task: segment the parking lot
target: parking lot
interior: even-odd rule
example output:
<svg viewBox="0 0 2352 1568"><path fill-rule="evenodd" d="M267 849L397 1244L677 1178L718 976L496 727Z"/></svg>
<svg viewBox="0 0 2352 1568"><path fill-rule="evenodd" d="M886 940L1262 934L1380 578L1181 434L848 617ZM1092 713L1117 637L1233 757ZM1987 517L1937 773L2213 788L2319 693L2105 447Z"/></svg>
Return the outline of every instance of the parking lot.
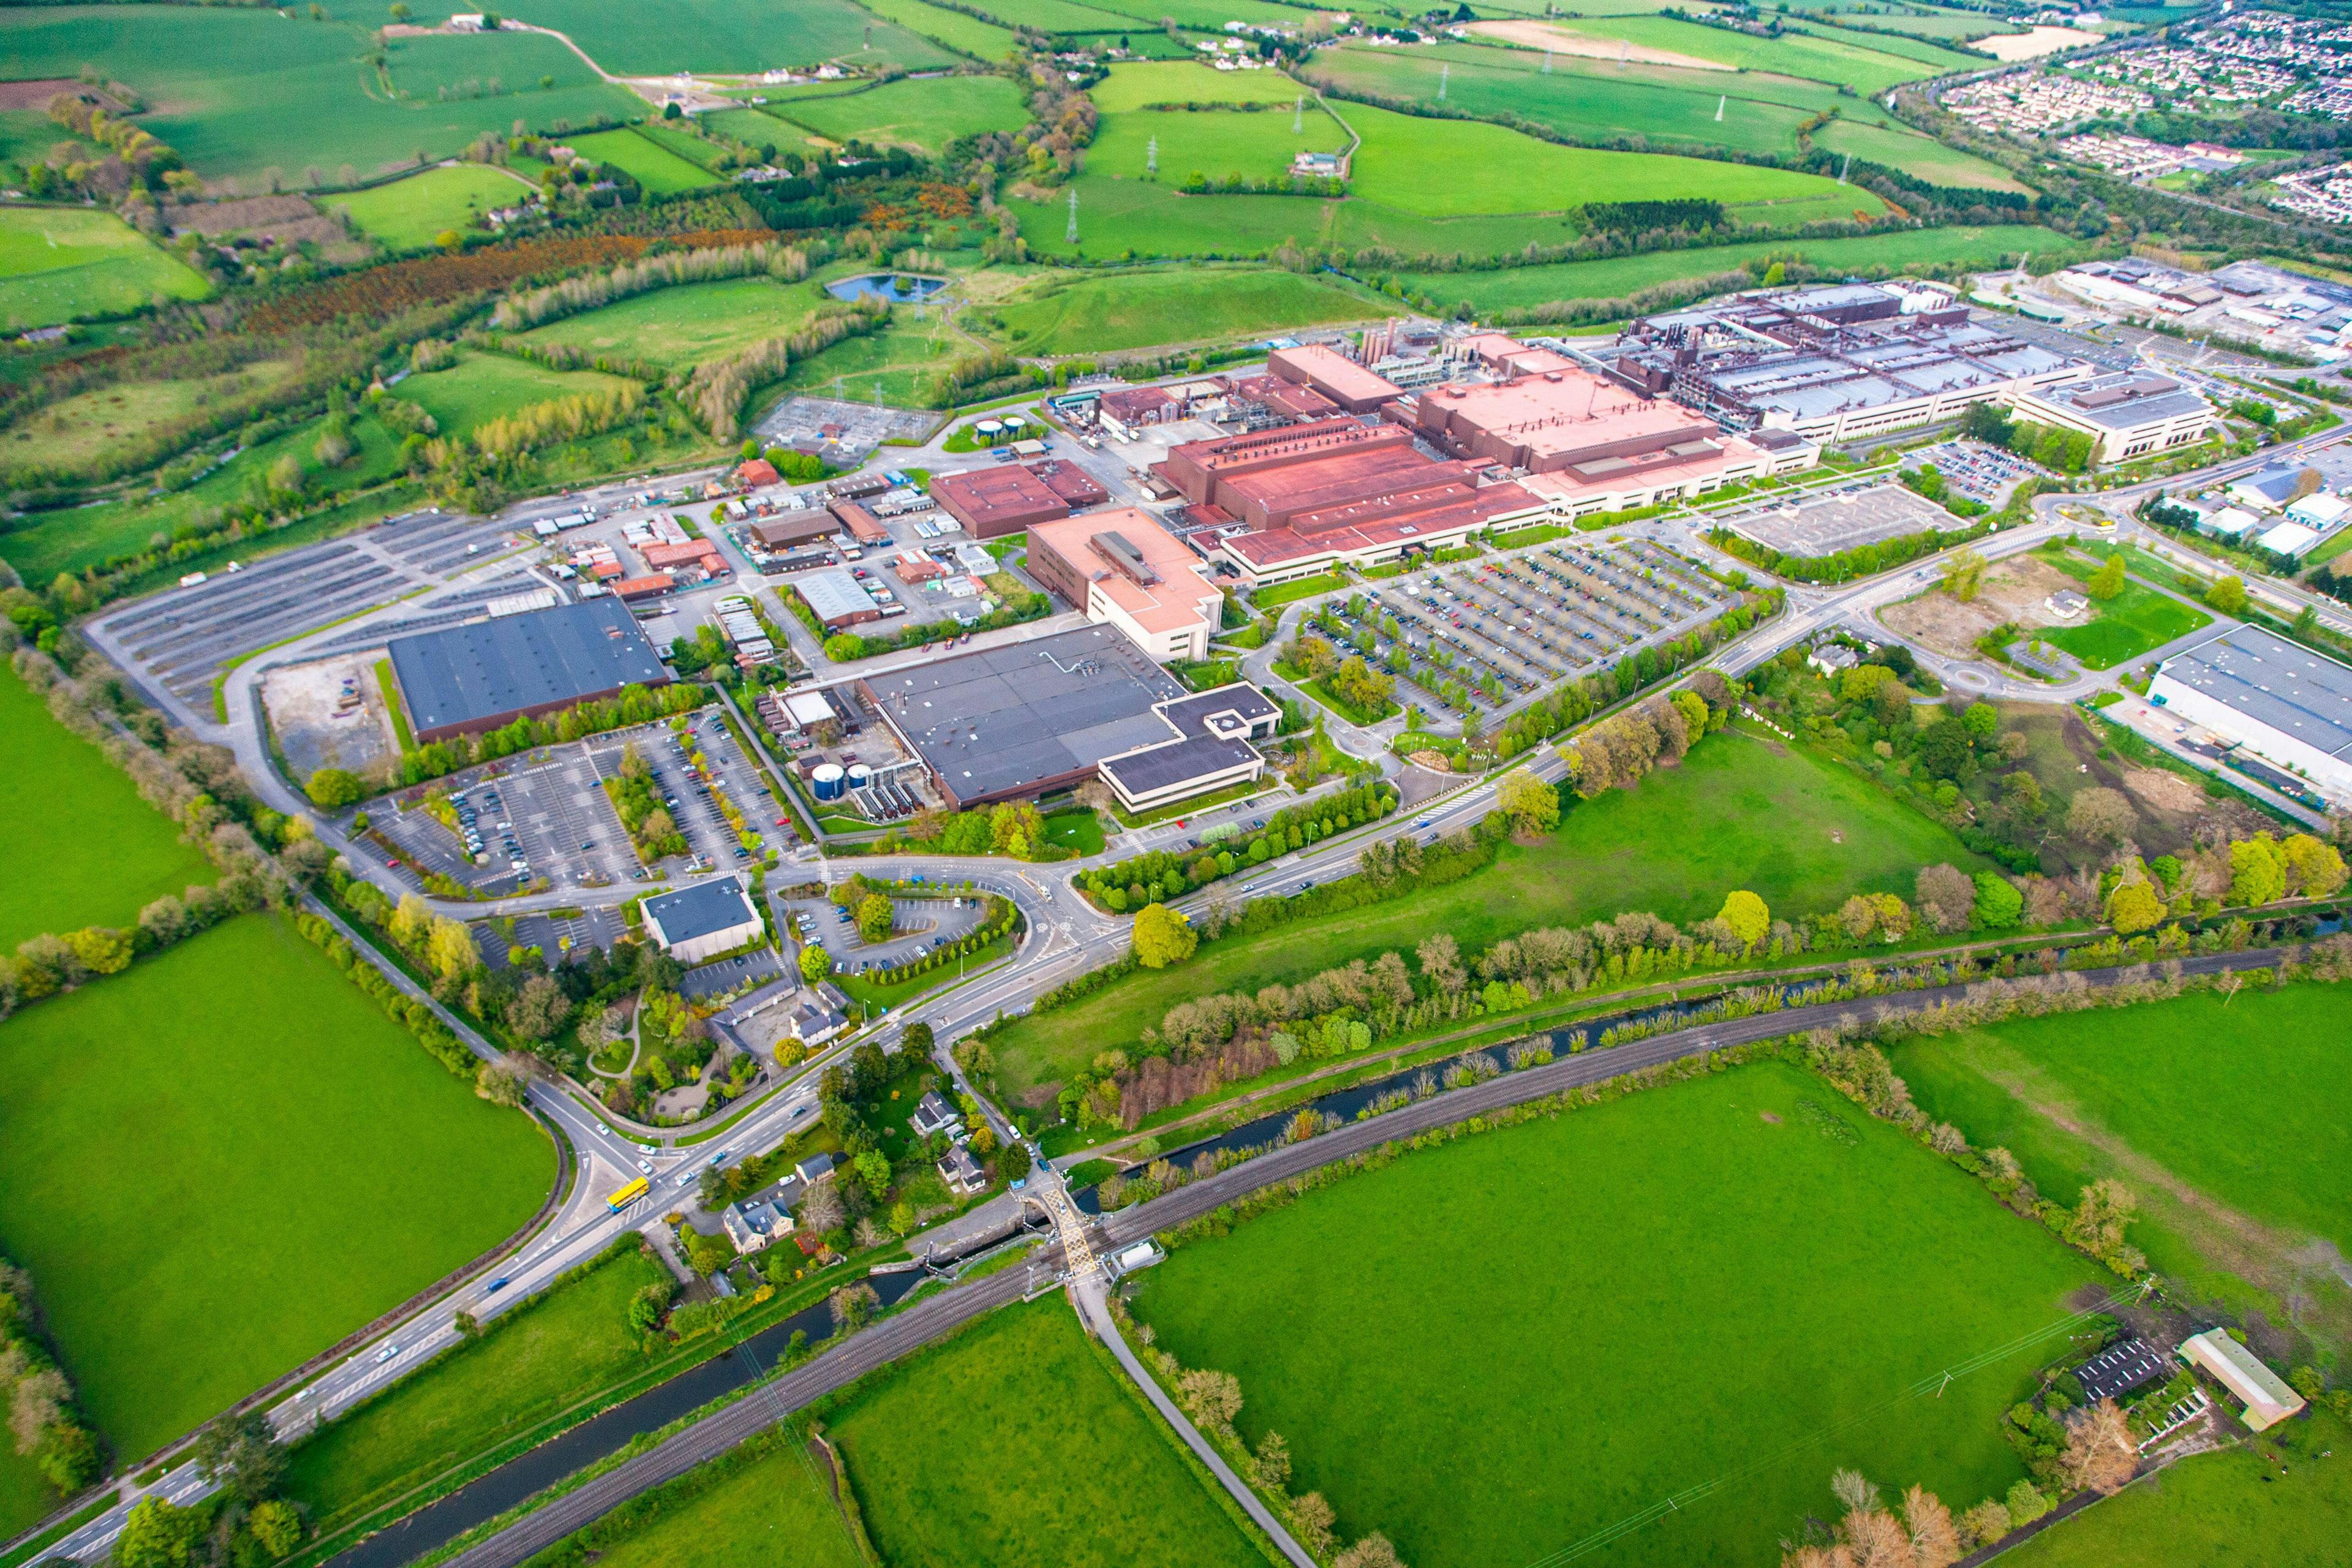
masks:
<svg viewBox="0 0 2352 1568"><path fill-rule="evenodd" d="M1515 557L1415 572L1379 583L1319 612L1312 624L1344 653L1351 649L1399 677L1401 696L1461 711L1494 711L1565 678L1594 671L1654 641L1675 637L1727 608L1731 593L1658 544L1637 540L1601 550L1566 542Z"/></svg>
<svg viewBox="0 0 2352 1568"><path fill-rule="evenodd" d="M626 923L616 909L583 909L575 914L530 914L496 921L481 921L471 924L477 945L486 963L496 968L507 967L509 948L538 947L550 965L560 963L565 955L594 947L608 951L627 933Z"/></svg>
<svg viewBox="0 0 2352 1568"><path fill-rule="evenodd" d="M1903 465L1906 469L1933 465L1954 493L1996 510L2004 505L2018 486L2028 479L2045 474L2038 466L2006 450L1974 440L1943 442L1908 456Z"/></svg>
<svg viewBox="0 0 2352 1568"><path fill-rule="evenodd" d="M779 900L780 918L797 942L821 943L836 962L836 972L859 973L905 963L928 950L943 945L976 929L986 914L985 900L977 895L925 899L893 898L894 923L899 934L882 943L868 944L861 939L848 911L823 898Z"/></svg>
<svg viewBox="0 0 2352 1568"><path fill-rule="evenodd" d="M1858 481L1796 498L1763 501L1717 516L1721 524L1769 548L1791 556L1812 558L1956 523L1951 514L1895 482Z"/></svg>

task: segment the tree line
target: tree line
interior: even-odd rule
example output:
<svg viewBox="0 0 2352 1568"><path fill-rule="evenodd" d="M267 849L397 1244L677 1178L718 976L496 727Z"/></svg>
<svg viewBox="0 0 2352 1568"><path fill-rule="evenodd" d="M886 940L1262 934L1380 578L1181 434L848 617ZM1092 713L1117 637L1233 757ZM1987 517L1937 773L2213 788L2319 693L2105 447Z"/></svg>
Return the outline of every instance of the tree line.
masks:
<svg viewBox="0 0 2352 1568"><path fill-rule="evenodd" d="M1187 891L1318 842L1323 838L1392 814L1402 799L1391 784L1376 781L1277 810L1245 841L1236 833L1227 847L1204 847L1198 851L1156 850L1085 871L1076 885L1097 907L1118 913L1179 897Z"/></svg>

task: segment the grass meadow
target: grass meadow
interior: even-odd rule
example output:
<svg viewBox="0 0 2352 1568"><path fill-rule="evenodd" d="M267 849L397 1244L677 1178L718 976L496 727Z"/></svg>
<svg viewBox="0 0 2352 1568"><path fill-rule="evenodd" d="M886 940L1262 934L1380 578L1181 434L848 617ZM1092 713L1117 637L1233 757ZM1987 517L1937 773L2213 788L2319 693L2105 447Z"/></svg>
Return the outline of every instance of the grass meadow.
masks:
<svg viewBox="0 0 2352 1568"><path fill-rule="evenodd" d="M2141 1196L2144 1218L2134 1236L2159 1273L2237 1306L2284 1317L2283 1298L2304 1298L2297 1319L2324 1337L2340 1336L2352 1318L2352 1297L2324 1266L2327 1248L2352 1253L2352 1083L2347 1076L2341 988L2303 985L2277 993L2248 991L2229 999L2200 994L2118 1015L2084 1014L2021 1020L1954 1037L1904 1044L1893 1059L1931 1116L1955 1123L1979 1146L2007 1146L2042 1192L2067 1202L2090 1180L2116 1175Z"/></svg>
<svg viewBox="0 0 2352 1568"><path fill-rule="evenodd" d="M531 22L559 27L607 70L625 75L658 75L680 71L748 73L785 66L811 66L832 59L924 69L951 65L955 58L931 43L845 0L793 0L787 13L760 0L701 0L662 7L652 26L646 8L625 0L565 0L556 14ZM413 5L419 22L437 22L467 8L460 0L424 0Z"/></svg>
<svg viewBox="0 0 2352 1568"><path fill-rule="evenodd" d="M625 1318L629 1300L639 1289L667 1277L663 1264L637 1253L604 1262L584 1276L497 1320L488 1338L447 1354L295 1447L286 1489L322 1532L341 1529L447 1469L550 1418L637 1369L647 1358Z"/></svg>
<svg viewBox="0 0 2352 1568"><path fill-rule="evenodd" d="M1058 1568L1257 1568L1265 1558L1143 1400L1084 1332L1066 1301L1056 1296L991 1313L954 1338L872 1375L847 1392L826 1414L827 1436L840 1450L874 1545L890 1568L958 1568L968 1563L1054 1563Z"/></svg>
<svg viewBox="0 0 2352 1568"><path fill-rule="evenodd" d="M593 1563L598 1568L671 1568L687 1563L704 1568L867 1568L870 1562L834 1498L816 1456L799 1450L796 1432L770 1430L735 1450L620 1508L560 1544L530 1560L529 1568L568 1568Z"/></svg>
<svg viewBox="0 0 2352 1568"><path fill-rule="evenodd" d="M615 390L630 384L620 377L592 371L562 372L509 355L464 350L450 367L425 374L413 374L399 384L398 393L432 414L445 437L466 435L488 421L510 415L526 406L583 393Z"/></svg>
<svg viewBox="0 0 2352 1568"><path fill-rule="evenodd" d="M2080 625L2042 628L2036 633L2043 640L2073 655L2088 668L2105 671L2212 623L2212 616L2192 605L2135 582L2129 582L2114 599L2094 603L2092 618ZM2087 583L2098 568L2073 554L2041 557L2078 581Z"/></svg>
<svg viewBox="0 0 2352 1568"><path fill-rule="evenodd" d="M985 312L1001 325L1001 333L1014 353L1024 354L1074 354L1240 337L1253 333L1377 316L1381 309L1343 288L1275 268L1183 268L1048 279Z"/></svg>
<svg viewBox="0 0 2352 1568"><path fill-rule="evenodd" d="M258 914L238 918L81 990L40 1003L0 1025L0 1247L39 1281L46 1322L86 1410L121 1458L131 1461L184 1433L497 1243L531 1215L554 1177L550 1141L524 1116L490 1106L438 1065L282 919Z"/></svg>
<svg viewBox="0 0 2352 1568"><path fill-rule="evenodd" d="M1958 1510L2005 1489L2021 1473L1996 1423L2061 1339L2042 1339L1935 1391L1939 1372L2052 1326L2095 1284L2093 1266L1991 1200L1975 1183L1792 1065L1767 1061L1409 1155L1174 1254L1145 1276L1134 1310L1181 1364L1234 1373L1244 1395L1237 1427L1250 1442L1275 1429L1289 1439L1295 1492L1318 1490L1335 1506L1343 1537L1381 1530L1415 1568L1582 1559L1614 1565L1770 1563L1776 1539L1831 1509L1832 1469L1853 1465L1889 1490L1923 1483ZM1665 1516L1593 1551L1594 1537L1655 1507Z"/></svg>
<svg viewBox="0 0 2352 1568"><path fill-rule="evenodd" d="M794 100L776 107L779 114L837 142L855 138L877 145L902 143L936 155L954 138L995 131L1019 131L1030 118L1020 90L1009 79L994 76L959 76L941 79L903 79L856 93Z"/></svg>
<svg viewBox="0 0 2352 1568"><path fill-rule="evenodd" d="M1569 805L1559 832L1532 848L1506 844L1496 865L1464 880L1424 893L1285 926L1267 939L1207 946L1186 965L1129 976L1076 1004L1016 1021L993 1039L1001 1084L1013 1100L1026 1104L1105 1048L1129 1045L1178 1002L1205 994L1294 983L1325 968L1392 950L1408 953L1433 930L1451 932L1466 954L1522 931L1645 910L1681 923L1715 914L1727 892L1742 887L1759 893L1778 915L1832 910L1854 891L1912 891L1916 868L1946 859L1971 869L1978 864L1948 832L1855 774L1800 752L1735 731L1706 738L1677 767L1654 773L1634 789Z"/></svg>
<svg viewBox="0 0 2352 1568"><path fill-rule="evenodd" d="M242 453L184 489L156 498L140 496L94 506L34 513L12 531L0 533L0 557L31 581L47 582L60 571L78 571L147 547L158 533L167 537L207 511L238 499L284 455L296 455L315 477L321 472L314 456L324 416ZM358 449L333 475L339 487L370 483L392 476L399 467L398 439L370 416L352 419L348 433ZM282 548L290 542L273 533L269 547ZM245 555L260 552L258 542L247 542Z"/></svg>
<svg viewBox="0 0 2352 1568"><path fill-rule="evenodd" d="M592 355L622 354L679 369L734 353L795 326L825 298L814 284L786 284L762 276L661 288L522 333L523 342L573 346Z"/></svg>
<svg viewBox="0 0 2352 1568"><path fill-rule="evenodd" d="M722 183L719 176L631 128L570 137L567 143L583 156L621 169L635 179L648 195L664 195L706 188Z"/></svg>
<svg viewBox="0 0 2352 1568"><path fill-rule="evenodd" d="M1412 292L1427 294L1444 303L1468 299L1481 311L1521 309L1560 300L1624 298L1658 284L1733 271L1764 259L1802 260L1827 268L1905 268L1928 262L1998 262L2021 253L2071 252L2078 242L2049 229L2019 226L1958 226L1940 229L1906 230L1830 239L1763 241L1642 254L1593 260L1477 271L1399 274L1397 280Z"/></svg>
<svg viewBox="0 0 2352 1568"><path fill-rule="evenodd" d="M1011 53L1016 39L1013 31L921 0L866 0L865 8L946 48L982 61L1003 59Z"/></svg>
<svg viewBox="0 0 2352 1568"><path fill-rule="evenodd" d="M324 197L323 205L347 213L362 229L394 249L415 249L432 246L445 230L466 231L482 213L519 204L529 197L532 188L510 174L485 164L461 163L432 168L384 185Z"/></svg>
<svg viewBox="0 0 2352 1568"><path fill-rule="evenodd" d="M488 130L505 133L518 118L542 128L643 113L643 101L621 87L606 84L557 39L524 32L386 39L387 67L382 75L367 65L374 26L263 8L91 5L0 9L0 55L17 77L75 76L87 63L133 87L158 107L137 121L206 177L260 190L273 169L286 184L306 185L366 176L426 157L446 156Z"/></svg>
<svg viewBox="0 0 2352 1568"><path fill-rule="evenodd" d="M216 374L163 380L122 381L62 398L22 417L0 432L0 458L72 469L96 464L120 443L143 441L218 401L236 399L276 389L299 373L299 362L292 357L253 361Z"/></svg>
<svg viewBox="0 0 2352 1568"><path fill-rule="evenodd" d="M41 932L62 932L94 924L128 927L146 902L216 879L211 862L180 837L173 822L142 800L129 777L108 763L98 748L59 724L13 669L0 668L0 747L8 762L0 771L0 857L11 868L0 890L0 952Z"/></svg>
<svg viewBox="0 0 2352 1568"><path fill-rule="evenodd" d="M25 206L0 210L0 331L16 331L83 318L128 313L159 300L195 300L208 297L212 289L205 278L110 213L92 209Z"/></svg>
<svg viewBox="0 0 2352 1568"><path fill-rule="evenodd" d="M1980 67L1980 58L1922 46L1914 48L1911 40L1849 33L1839 36L1796 31L1768 38L1658 16L1554 21L1547 26L1565 37L1613 51L1621 44L1712 63L1732 71L1773 73L1852 88L1859 96L1871 99L1903 82L1953 70ZM1911 58L1924 51L1940 58L1932 61Z"/></svg>
<svg viewBox="0 0 2352 1568"><path fill-rule="evenodd" d="M1296 116L1300 127L1294 132L1292 109L1288 104L1253 111L1233 109L1199 110L1136 110L1108 116L1087 155L1088 169L1139 181L1151 178L1150 163L1156 157L1158 181L1173 186L1197 173L1213 183L1234 174L1255 180L1279 180L1287 175L1295 156L1303 152L1336 153L1347 147L1349 137L1338 121L1318 106L1308 105Z"/></svg>
<svg viewBox="0 0 2352 1568"><path fill-rule="evenodd" d="M1298 82L1274 71L1223 73L1187 60L1114 63L1107 79L1087 94L1105 115L1121 114L1160 104L1213 103L1240 104L1253 102L1290 106L1302 95Z"/></svg>
<svg viewBox="0 0 2352 1568"><path fill-rule="evenodd" d="M2105 1568L2123 1563L2137 1568L2200 1568L2226 1563L2235 1568L2294 1568L2345 1562L2352 1531L2352 1427L2333 1414L2315 1412L2308 1417L2284 1424L2239 1447L2191 1456L2050 1529L2000 1558L2004 1568Z"/></svg>

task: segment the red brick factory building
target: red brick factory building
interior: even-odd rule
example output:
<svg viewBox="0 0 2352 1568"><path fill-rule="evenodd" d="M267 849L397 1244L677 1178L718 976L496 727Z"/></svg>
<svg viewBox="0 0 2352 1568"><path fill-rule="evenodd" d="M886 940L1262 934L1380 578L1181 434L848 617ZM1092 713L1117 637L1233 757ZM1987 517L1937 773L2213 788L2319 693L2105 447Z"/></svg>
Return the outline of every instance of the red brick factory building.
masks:
<svg viewBox="0 0 2352 1568"><path fill-rule="evenodd" d="M1310 388L1350 414L1370 414L1403 395L1402 389L1333 348L1318 344L1272 350L1267 356L1267 372L1284 382Z"/></svg>
<svg viewBox="0 0 2352 1568"><path fill-rule="evenodd" d="M1084 506L1098 504L1109 499L1102 485L1074 465L1051 460L1027 465L1007 464L941 476L933 480L929 490L934 500L976 539L990 539L1020 532L1035 523L1065 518Z"/></svg>

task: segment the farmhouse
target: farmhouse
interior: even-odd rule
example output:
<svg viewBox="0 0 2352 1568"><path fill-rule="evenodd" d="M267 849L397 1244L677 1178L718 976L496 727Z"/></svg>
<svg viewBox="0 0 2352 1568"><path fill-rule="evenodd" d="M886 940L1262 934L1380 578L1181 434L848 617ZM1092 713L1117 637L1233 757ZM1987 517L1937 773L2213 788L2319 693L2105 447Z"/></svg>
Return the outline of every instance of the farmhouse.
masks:
<svg viewBox="0 0 2352 1568"><path fill-rule="evenodd" d="M2352 801L2352 669L2268 631L2242 625L2217 634L2206 642L2162 661L2148 690L2151 701L2305 779L2332 802Z"/></svg>
<svg viewBox="0 0 2352 1568"><path fill-rule="evenodd" d="M1222 623L1222 591L1206 580L1208 565L1146 513L1127 508L1034 525L1029 531L1026 565L1031 576L1096 622L1117 626L1157 660L1205 660L1211 637Z"/></svg>
<svg viewBox="0 0 2352 1568"><path fill-rule="evenodd" d="M2191 1337L2179 1348L2181 1357L2213 1376L2244 1406L2243 1420L2251 1430L2260 1432L2300 1412L2306 1402L2247 1348L2221 1329L2213 1329Z"/></svg>
<svg viewBox="0 0 2352 1568"><path fill-rule="evenodd" d="M641 909L646 930L658 946L679 963L691 966L762 939L765 928L740 880L730 877L697 884L646 900Z"/></svg>
<svg viewBox="0 0 2352 1568"><path fill-rule="evenodd" d="M1245 682L1189 695L1119 628L1097 624L1002 647L976 649L856 682L860 697L929 773L936 787L953 810L1037 795L1100 776L1132 811L1261 776L1265 762L1249 742L1273 734L1280 709Z"/></svg>
<svg viewBox="0 0 2352 1568"><path fill-rule="evenodd" d="M1339 562L1361 567L1400 558L1409 552L1456 546L1479 528L1551 511L1550 503L1518 484L1496 477L1492 460L1449 462L1429 459L1416 448L1411 432L1393 424L1368 425L1343 416L1280 428L1186 444L1174 447L1158 470L1193 505L1187 512L1194 547L1223 560L1248 584L1277 582L1322 571Z"/></svg>
<svg viewBox="0 0 2352 1568"><path fill-rule="evenodd" d="M1333 348L1317 343L1271 350L1266 360L1269 374L1286 383L1309 387L1348 413L1370 414L1403 395L1401 388Z"/></svg>
<svg viewBox="0 0 2352 1568"><path fill-rule="evenodd" d="M617 695L625 686L664 686L671 678L634 618L621 604L603 598L394 638L387 647L411 729L421 744L495 730L523 717L533 717Z"/></svg>
<svg viewBox="0 0 2352 1568"><path fill-rule="evenodd" d="M2213 426L2214 409L2203 396L2169 377L2140 372L2122 372L2062 384L2016 390L2009 399L2019 417L2086 435L2092 438L2094 461L2116 462L2200 440Z"/></svg>

